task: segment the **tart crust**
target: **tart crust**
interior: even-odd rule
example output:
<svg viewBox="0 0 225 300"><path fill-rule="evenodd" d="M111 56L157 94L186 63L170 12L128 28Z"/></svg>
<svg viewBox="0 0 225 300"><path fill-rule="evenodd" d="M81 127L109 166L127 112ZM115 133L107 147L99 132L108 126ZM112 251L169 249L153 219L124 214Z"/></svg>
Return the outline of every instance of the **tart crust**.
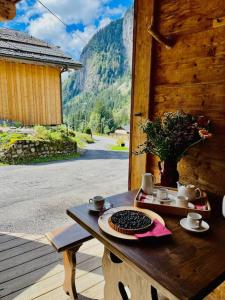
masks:
<svg viewBox="0 0 225 300"><path fill-rule="evenodd" d="M141 212L140 213L144 215L150 220L151 220L151 223L148 225L140 228L132 229L122 228L112 222L112 217L114 214L110 217L108 221L111 228L112 228L116 231L121 233L129 235L133 235L138 233L142 233L148 231L152 224L152 220L145 214Z"/></svg>

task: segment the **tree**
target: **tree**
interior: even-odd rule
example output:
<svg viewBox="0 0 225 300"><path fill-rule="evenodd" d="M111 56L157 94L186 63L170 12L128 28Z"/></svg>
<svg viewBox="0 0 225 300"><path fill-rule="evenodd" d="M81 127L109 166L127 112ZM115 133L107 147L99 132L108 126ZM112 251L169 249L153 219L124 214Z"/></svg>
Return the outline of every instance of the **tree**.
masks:
<svg viewBox="0 0 225 300"><path fill-rule="evenodd" d="M89 124L88 126L93 130L91 131L96 132L100 133L101 131L101 115L98 113L94 111L93 111L90 116L90 119Z"/></svg>

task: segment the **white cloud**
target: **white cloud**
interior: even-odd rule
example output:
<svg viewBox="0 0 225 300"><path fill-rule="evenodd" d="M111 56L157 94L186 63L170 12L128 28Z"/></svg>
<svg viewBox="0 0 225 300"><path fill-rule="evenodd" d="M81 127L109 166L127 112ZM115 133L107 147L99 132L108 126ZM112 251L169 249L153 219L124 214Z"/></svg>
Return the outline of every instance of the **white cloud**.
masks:
<svg viewBox="0 0 225 300"><path fill-rule="evenodd" d="M55 45L60 46L63 51L71 55L77 59L79 56L83 48L97 31L107 25L108 25L111 20L108 18L103 19L99 22L99 26L97 27L94 25L87 25L83 31L77 30L71 32L67 32L65 26L57 20L54 16L49 13L45 13L40 17L30 21L30 25L27 28L28 31L32 36L49 41Z"/></svg>
<svg viewBox="0 0 225 300"><path fill-rule="evenodd" d="M102 0L62 0L60 1L56 0L42 0L42 3L50 9L65 22L69 24L76 23L83 23L85 26L90 24L103 13L102 6L108 1ZM41 4L37 2L34 7L39 11L44 12L45 8Z"/></svg>
<svg viewBox="0 0 225 300"><path fill-rule="evenodd" d="M49 12L37 1L33 5L26 1L19 2L18 8L21 12L17 18L17 22L26 24L26 31L35 37L48 41L53 44L61 47L63 51L71 55L75 58L78 59L82 50L86 44L97 31L110 23L113 18L122 16L125 11L125 7L119 5L113 8L109 8L109 3L114 0L41 0L41 2L54 12L62 21L69 25L83 24L83 29L68 32L65 26L55 17Z"/></svg>
<svg viewBox="0 0 225 300"><path fill-rule="evenodd" d="M108 17L103 19L102 19L99 24L99 29L100 29L108 25L111 21L112 20Z"/></svg>
<svg viewBox="0 0 225 300"><path fill-rule="evenodd" d="M106 16L123 16L126 11L126 7L125 7L121 5L120 5L116 7L110 8L111 7L107 7L105 8L105 12L104 12Z"/></svg>
<svg viewBox="0 0 225 300"><path fill-rule="evenodd" d="M30 34L38 38L42 38L47 40L56 39L58 35L62 35L64 32L64 25L59 22L56 18L49 13L45 13L39 18L30 21L30 25L28 26L28 30Z"/></svg>
<svg viewBox="0 0 225 300"><path fill-rule="evenodd" d="M48 41L53 44L61 47L63 51L75 57L79 57L78 47L74 46L73 43L73 39L71 35L66 30L65 26L61 23L53 16L49 13L44 13L42 16L36 19L30 21L30 25L27 28L28 31L32 36Z"/></svg>
<svg viewBox="0 0 225 300"><path fill-rule="evenodd" d="M99 29L94 26L95 25L89 25L91 26L86 26L84 29L84 31L76 30L73 32L72 33L71 47L72 49L76 49L76 51L81 53L82 50L88 42L96 32Z"/></svg>

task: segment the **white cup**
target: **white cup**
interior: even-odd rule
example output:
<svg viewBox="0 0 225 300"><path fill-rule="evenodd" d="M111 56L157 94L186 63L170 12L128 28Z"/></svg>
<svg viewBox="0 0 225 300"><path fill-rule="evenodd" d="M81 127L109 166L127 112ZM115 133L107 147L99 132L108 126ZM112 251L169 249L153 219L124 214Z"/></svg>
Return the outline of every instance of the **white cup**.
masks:
<svg viewBox="0 0 225 300"><path fill-rule="evenodd" d="M167 200L168 198L168 190L165 188L158 188L157 191L157 197L156 195L157 199L162 200Z"/></svg>
<svg viewBox="0 0 225 300"><path fill-rule="evenodd" d="M93 204L95 209L100 210L104 208L104 205L105 201L104 197L100 196L96 196L94 197L90 199L89 198L89 203L92 204Z"/></svg>
<svg viewBox="0 0 225 300"><path fill-rule="evenodd" d="M188 213L187 218L187 222L188 226L194 229L196 229L200 227L202 222L202 216L198 213Z"/></svg>
<svg viewBox="0 0 225 300"><path fill-rule="evenodd" d="M188 197L182 196L177 196L176 199L176 206L181 207L187 208L188 206L188 199L189 201Z"/></svg>

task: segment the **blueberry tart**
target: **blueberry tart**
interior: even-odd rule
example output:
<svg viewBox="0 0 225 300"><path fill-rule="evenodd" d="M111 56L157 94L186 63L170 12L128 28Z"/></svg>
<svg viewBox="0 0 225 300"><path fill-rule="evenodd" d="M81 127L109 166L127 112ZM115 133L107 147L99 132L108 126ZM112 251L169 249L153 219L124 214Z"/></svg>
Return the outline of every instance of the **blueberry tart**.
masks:
<svg viewBox="0 0 225 300"><path fill-rule="evenodd" d="M121 233L131 235L148 231L150 227L152 224L152 220L145 214L141 212L132 210L123 210L115 213L109 218L109 225L115 230Z"/></svg>

